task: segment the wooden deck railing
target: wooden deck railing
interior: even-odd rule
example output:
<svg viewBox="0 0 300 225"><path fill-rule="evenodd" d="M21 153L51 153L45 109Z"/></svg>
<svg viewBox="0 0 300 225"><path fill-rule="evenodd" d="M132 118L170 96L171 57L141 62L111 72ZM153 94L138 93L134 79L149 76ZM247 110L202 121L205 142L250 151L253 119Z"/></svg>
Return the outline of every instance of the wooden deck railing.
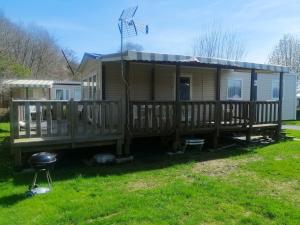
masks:
<svg viewBox="0 0 300 225"><path fill-rule="evenodd" d="M63 137L67 139L86 137L96 137L101 135L105 135L122 133L121 102L117 101L55 101L49 100L45 101L33 100L13 100L10 105L11 129L11 133L12 139L30 138L39 137Z"/></svg>
<svg viewBox="0 0 300 225"><path fill-rule="evenodd" d="M220 104L220 113L219 118L221 127L222 126L228 126L243 125L245 126L249 124L250 120L250 102L248 101L221 101Z"/></svg>
<svg viewBox="0 0 300 225"><path fill-rule="evenodd" d="M183 129L189 129L196 130L202 128L209 127L213 127L215 122L215 116L216 102L214 101L183 101L185 102L180 102L180 113L181 117L180 126Z"/></svg>
<svg viewBox="0 0 300 225"><path fill-rule="evenodd" d="M155 101L135 101L130 103L130 127L133 132L137 133L141 132L142 133L147 133L151 134L156 133L163 133L172 130L175 126L174 114L175 110L175 102Z"/></svg>
<svg viewBox="0 0 300 225"><path fill-rule="evenodd" d="M130 107L129 122L130 131L135 135L159 135L171 133L176 129L183 131L198 131L202 129L208 129L236 127L242 127L247 128L255 125L264 124L278 124L278 101L181 101L177 106L175 101L131 101L129 105ZM12 140L26 138L45 137L54 137L66 139L74 139L94 137L95 138L107 135L123 134L121 101L48 101L26 100L13 100L11 103L11 134Z"/></svg>
<svg viewBox="0 0 300 225"><path fill-rule="evenodd" d="M256 124L277 123L278 121L278 111L279 101L268 101L270 102L262 101L258 101L256 102L255 103L254 114L254 118L253 123Z"/></svg>
<svg viewBox="0 0 300 225"><path fill-rule="evenodd" d="M167 132L171 132L178 128L184 131L196 131L205 128L228 127L237 126L247 128L247 127L259 124L278 124L278 101L194 101L183 101L178 104L179 116L176 117L176 109L177 109L175 101L130 101L130 129L135 134L141 135L154 133L159 134ZM175 121L177 117L180 121Z"/></svg>

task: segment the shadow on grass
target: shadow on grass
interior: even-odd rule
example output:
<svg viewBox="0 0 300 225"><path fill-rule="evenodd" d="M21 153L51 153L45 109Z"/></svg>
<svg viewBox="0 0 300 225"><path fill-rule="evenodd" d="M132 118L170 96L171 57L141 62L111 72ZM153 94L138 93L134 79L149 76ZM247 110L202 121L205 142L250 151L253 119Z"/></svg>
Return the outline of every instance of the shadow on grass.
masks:
<svg viewBox="0 0 300 225"><path fill-rule="evenodd" d="M130 163L111 165L99 165L90 167L83 164L82 159L87 156L84 155L82 150L73 151L65 154L58 162L51 174L54 181L72 179L79 176L88 177L100 176L119 175L141 171L157 170L177 165L193 162L199 162L230 157L239 155L248 154L256 150L258 148L234 148L213 152L209 152L193 150L181 155L175 155L171 156L167 155L164 149L158 146L153 145L135 146L133 153L134 155L134 161ZM13 181L15 185L20 185L29 184L33 176L32 172L24 174L15 174ZM42 176L41 179L45 179Z"/></svg>
<svg viewBox="0 0 300 225"><path fill-rule="evenodd" d="M0 206L6 207L9 206L13 205L25 199L25 194L23 193L21 194L15 194L7 196L1 197L0 200Z"/></svg>

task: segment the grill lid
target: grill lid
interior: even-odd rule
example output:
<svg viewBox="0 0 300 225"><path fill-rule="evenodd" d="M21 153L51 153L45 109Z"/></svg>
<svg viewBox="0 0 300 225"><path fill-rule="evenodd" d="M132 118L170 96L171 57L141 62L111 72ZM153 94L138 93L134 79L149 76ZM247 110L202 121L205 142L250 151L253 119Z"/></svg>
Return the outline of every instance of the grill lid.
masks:
<svg viewBox="0 0 300 225"><path fill-rule="evenodd" d="M40 165L40 166L44 165L48 165L56 162L56 159L55 155L47 152L42 152L34 154L30 157L29 162L32 166Z"/></svg>

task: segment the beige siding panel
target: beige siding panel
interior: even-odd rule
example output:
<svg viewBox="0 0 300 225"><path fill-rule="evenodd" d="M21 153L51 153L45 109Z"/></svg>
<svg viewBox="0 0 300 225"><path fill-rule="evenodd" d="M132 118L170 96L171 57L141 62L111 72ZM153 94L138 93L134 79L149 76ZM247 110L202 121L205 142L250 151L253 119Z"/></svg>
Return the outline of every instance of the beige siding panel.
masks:
<svg viewBox="0 0 300 225"><path fill-rule="evenodd" d="M291 120L296 119L296 75L290 74L284 74L283 93L283 97L282 118L284 120ZM272 84L273 80L279 80L279 74L273 73L275 74L258 74L257 81L258 79L257 95L257 99L263 101L268 100L266 101L272 100Z"/></svg>
<svg viewBox="0 0 300 225"><path fill-rule="evenodd" d="M216 94L216 71L212 70L204 70L202 71L203 77L203 89L202 94L203 92L203 96L202 100L215 100Z"/></svg>
<svg viewBox="0 0 300 225"><path fill-rule="evenodd" d="M143 64L131 64L130 67L130 77L129 81L130 85L130 96L132 100L150 100L151 90L151 65Z"/></svg>
<svg viewBox="0 0 300 225"><path fill-rule="evenodd" d="M155 87L156 85L155 99L157 100L164 101L168 101L175 100L175 66L157 66L156 68Z"/></svg>
<svg viewBox="0 0 300 225"><path fill-rule="evenodd" d="M94 75L98 76L96 78L96 82L97 86L100 85L99 82L99 68L101 64L100 61L93 60L89 60L86 64L81 73L82 81L86 81L88 85L89 78L94 76ZM85 101L86 100L89 98L89 87L87 86L82 86L82 97ZM100 99L100 93L101 91L97 88L98 89L96 93L96 99Z"/></svg>
<svg viewBox="0 0 300 225"><path fill-rule="evenodd" d="M264 100L272 100L272 81L275 80L279 80L279 74L268 74L258 73L257 76L257 100L263 101Z"/></svg>
<svg viewBox="0 0 300 225"><path fill-rule="evenodd" d="M181 72L181 76L187 76L191 77L192 81L192 89L191 100L197 101L204 100L215 100L215 89L216 71L213 69L199 68L193 67L189 68L187 67L183 67Z"/></svg>
<svg viewBox="0 0 300 225"><path fill-rule="evenodd" d="M297 105L296 100L297 102L296 95L296 89L297 79L296 75L289 74L285 74L284 77L283 97L282 118L284 120L295 120L296 118L296 109Z"/></svg>
<svg viewBox="0 0 300 225"><path fill-rule="evenodd" d="M121 67L119 63L107 63L106 66L106 78L105 83L106 95L106 99L109 100L120 100L124 95L125 90L124 89L124 83L121 77L120 70L121 72Z"/></svg>
<svg viewBox="0 0 300 225"><path fill-rule="evenodd" d="M228 81L231 79L241 79L242 81L242 100L250 100L250 84L251 76L250 71L240 72L236 72L232 70L222 70L221 78L220 83L220 94L221 100L227 100L228 98Z"/></svg>

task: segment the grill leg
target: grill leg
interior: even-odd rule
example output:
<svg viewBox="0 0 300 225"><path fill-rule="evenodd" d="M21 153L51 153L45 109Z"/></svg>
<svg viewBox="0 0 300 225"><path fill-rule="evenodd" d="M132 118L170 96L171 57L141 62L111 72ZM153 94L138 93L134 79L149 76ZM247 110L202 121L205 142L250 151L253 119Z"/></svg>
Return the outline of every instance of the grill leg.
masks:
<svg viewBox="0 0 300 225"><path fill-rule="evenodd" d="M49 170L46 170L46 175L48 183L49 188L51 188L52 184L52 181Z"/></svg>
<svg viewBox="0 0 300 225"><path fill-rule="evenodd" d="M36 186L36 182L38 174L38 171L36 171L34 175L34 176L31 188L34 188Z"/></svg>

